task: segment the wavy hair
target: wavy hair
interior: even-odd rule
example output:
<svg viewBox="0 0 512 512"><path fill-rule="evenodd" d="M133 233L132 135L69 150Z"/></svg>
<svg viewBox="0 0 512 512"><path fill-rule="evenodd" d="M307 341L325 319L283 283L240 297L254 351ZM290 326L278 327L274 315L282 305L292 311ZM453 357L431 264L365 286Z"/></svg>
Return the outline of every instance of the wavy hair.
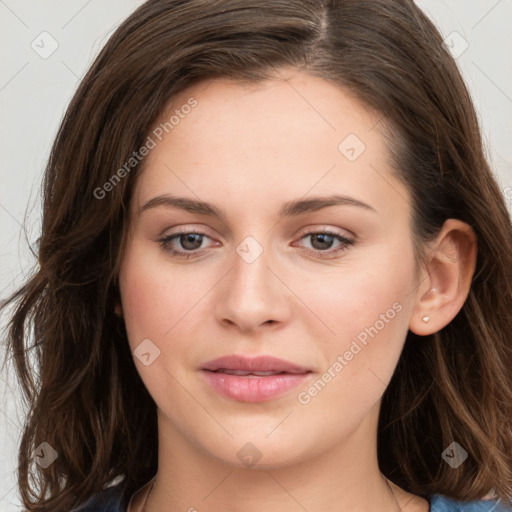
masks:
<svg viewBox="0 0 512 512"><path fill-rule="evenodd" d="M434 238L447 218L457 218L471 225L478 238L477 265L468 298L459 314L440 332L422 338L409 333L398 366L383 397L378 433L378 460L383 474L407 491L426 497L438 492L454 499L479 499L493 489L502 500L512 496L512 229L505 202L487 161L475 109L455 61L446 50L438 30L411 0L149 0L138 8L113 33L82 80L64 116L50 154L43 182L43 217L37 266L24 284L1 304L12 307L7 331L6 356L11 359L29 407L19 448L18 475L20 493L25 507L33 511L70 511L122 475L127 496L147 481L157 470L157 422L155 405L137 373L122 320L113 312L118 295L118 273L128 230L128 206L141 164L134 165L107 195L97 193L146 141L150 129L178 92L204 79L229 78L247 84L275 77L283 67L292 66L338 85L379 116L389 131L389 149L395 172L412 193L413 235L419 246ZM470 454L456 471L441 460L442 451L455 439ZM45 470L33 462L34 448L47 441L59 454L54 463Z"/></svg>

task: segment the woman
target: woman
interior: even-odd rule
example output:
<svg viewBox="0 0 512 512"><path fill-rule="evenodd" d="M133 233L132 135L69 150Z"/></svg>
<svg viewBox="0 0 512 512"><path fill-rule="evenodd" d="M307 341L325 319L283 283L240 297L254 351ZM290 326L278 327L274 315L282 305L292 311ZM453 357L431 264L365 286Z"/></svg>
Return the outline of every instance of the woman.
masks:
<svg viewBox="0 0 512 512"><path fill-rule="evenodd" d="M171 510L448 511L510 511L512 491L512 350L508 335L511 318L512 233L506 207L485 157L475 112L462 79L437 30L412 1L367 0L297 1L247 1L149 0L116 30L83 80L62 122L46 169L43 224L37 273L7 302L16 305L10 326L8 348L32 406L20 445L19 481L22 499L28 510L149 512Z"/></svg>

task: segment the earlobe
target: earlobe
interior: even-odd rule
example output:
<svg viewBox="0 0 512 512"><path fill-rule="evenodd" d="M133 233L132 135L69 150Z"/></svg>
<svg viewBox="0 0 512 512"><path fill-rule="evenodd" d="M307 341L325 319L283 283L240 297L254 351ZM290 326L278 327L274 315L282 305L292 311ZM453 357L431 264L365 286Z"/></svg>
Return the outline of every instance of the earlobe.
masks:
<svg viewBox="0 0 512 512"><path fill-rule="evenodd" d="M114 309L115 314L120 317L122 317L122 308L120 303L118 302L116 302Z"/></svg>
<svg viewBox="0 0 512 512"><path fill-rule="evenodd" d="M425 274L418 287L417 298L409 327L412 332L419 335L427 335L435 333L447 325L459 312L468 296L476 265L477 247L476 237L472 229L468 224L456 219L447 219L435 241L428 250L429 255L425 270Z"/></svg>

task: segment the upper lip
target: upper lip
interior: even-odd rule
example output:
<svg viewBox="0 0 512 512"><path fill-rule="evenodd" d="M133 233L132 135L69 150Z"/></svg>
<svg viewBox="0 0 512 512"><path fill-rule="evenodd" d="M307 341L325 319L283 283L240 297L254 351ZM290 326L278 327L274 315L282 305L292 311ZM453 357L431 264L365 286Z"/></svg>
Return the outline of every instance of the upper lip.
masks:
<svg viewBox="0 0 512 512"><path fill-rule="evenodd" d="M251 372L251 371L260 372L279 372L299 374L311 371L307 368L303 367L282 359L270 356L266 356L248 357L234 354L218 358L205 363L202 367L203 370L215 371L222 370L235 370Z"/></svg>

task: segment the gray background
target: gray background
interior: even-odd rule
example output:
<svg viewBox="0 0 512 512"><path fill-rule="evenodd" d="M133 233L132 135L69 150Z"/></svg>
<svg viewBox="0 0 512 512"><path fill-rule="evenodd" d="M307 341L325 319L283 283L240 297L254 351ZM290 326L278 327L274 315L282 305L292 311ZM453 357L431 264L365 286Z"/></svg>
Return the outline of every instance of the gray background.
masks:
<svg viewBox="0 0 512 512"><path fill-rule="evenodd" d="M1 151L0 156L0 299L21 284L35 262L27 247L27 240L33 243L37 238L40 225L39 186L50 147L65 109L81 78L99 50L114 30L142 1L138 0L59 0L37 2L25 0L0 0L0 106L2 117L0 128ZM426 0L417 2L436 23L452 49L472 93L481 121L490 159L504 193L512 201L512 51L512 33L510 27L512 16L512 0ZM13 372L1 370L0 380L0 512L21 510L16 489L16 447L19 441L23 412ZM4 317L0 326L6 325Z"/></svg>

